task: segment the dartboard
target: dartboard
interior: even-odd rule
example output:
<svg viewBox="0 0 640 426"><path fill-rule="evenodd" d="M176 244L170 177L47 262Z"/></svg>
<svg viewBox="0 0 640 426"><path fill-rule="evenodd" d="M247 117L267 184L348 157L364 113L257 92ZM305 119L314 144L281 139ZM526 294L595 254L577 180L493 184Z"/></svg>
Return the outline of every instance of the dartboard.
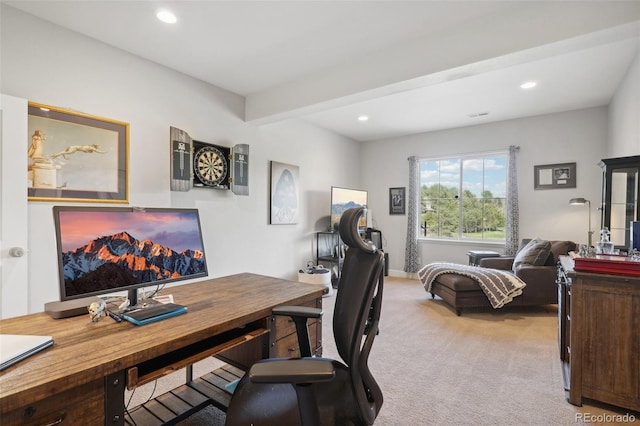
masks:
<svg viewBox="0 0 640 426"><path fill-rule="evenodd" d="M221 151L214 147L210 146L200 148L195 154L194 163L194 171L196 176L204 185L211 186L217 186L226 176L228 171L227 168L228 166L225 158Z"/></svg>

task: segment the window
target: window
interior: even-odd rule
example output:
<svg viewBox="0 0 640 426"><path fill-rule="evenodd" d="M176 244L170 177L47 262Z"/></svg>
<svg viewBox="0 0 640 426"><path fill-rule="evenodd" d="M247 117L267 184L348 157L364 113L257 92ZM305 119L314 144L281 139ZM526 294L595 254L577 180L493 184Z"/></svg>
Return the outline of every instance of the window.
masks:
<svg viewBox="0 0 640 426"><path fill-rule="evenodd" d="M504 241L505 237L506 214L505 209L506 204L507 170L508 153L504 152L477 155L466 157L431 159L420 160L421 216L420 214L421 237L439 239Z"/></svg>

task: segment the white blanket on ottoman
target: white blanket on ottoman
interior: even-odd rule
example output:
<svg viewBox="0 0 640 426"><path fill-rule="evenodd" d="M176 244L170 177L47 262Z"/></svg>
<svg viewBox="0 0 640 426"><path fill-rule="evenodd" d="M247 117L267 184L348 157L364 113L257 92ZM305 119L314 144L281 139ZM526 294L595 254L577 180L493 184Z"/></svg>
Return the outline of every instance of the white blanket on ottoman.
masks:
<svg viewBox="0 0 640 426"><path fill-rule="evenodd" d="M493 308L500 308L512 301L514 297L522 294L522 290L526 285L521 279L509 272L501 270L443 262L429 263L421 269L418 273L420 280L423 284L427 292L430 292L432 284L439 275L446 274L456 274L468 277L476 281L487 296Z"/></svg>

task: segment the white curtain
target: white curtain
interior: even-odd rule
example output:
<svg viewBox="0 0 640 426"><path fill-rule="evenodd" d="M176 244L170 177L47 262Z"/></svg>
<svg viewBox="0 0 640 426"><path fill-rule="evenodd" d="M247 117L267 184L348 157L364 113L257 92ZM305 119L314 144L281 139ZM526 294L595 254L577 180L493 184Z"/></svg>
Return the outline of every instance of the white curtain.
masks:
<svg viewBox="0 0 640 426"><path fill-rule="evenodd" d="M520 148L513 145L509 147L509 158L507 182L506 217L505 255L515 255L519 246L519 218L518 195L517 181L516 154Z"/></svg>
<svg viewBox="0 0 640 426"><path fill-rule="evenodd" d="M413 156L408 158L409 164L409 184L407 208L408 209L406 242L404 272L417 273L420 267L420 262L418 250L418 240L420 195L419 184L420 179L419 172L419 161L417 157Z"/></svg>

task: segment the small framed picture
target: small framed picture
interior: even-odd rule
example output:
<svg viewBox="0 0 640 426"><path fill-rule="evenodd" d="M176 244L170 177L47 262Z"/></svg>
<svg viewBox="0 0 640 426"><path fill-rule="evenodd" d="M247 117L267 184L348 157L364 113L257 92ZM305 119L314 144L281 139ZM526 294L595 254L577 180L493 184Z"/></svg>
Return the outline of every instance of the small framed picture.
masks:
<svg viewBox="0 0 640 426"><path fill-rule="evenodd" d="M398 187L394 188L389 188L389 215L404 215L406 211L405 207L406 203L405 198L405 187Z"/></svg>
<svg viewBox="0 0 640 426"><path fill-rule="evenodd" d="M269 223L273 225L280 224L298 224L300 199L299 190L299 166L287 164L275 161L270 161L270 219Z"/></svg>
<svg viewBox="0 0 640 426"><path fill-rule="evenodd" d="M576 188L576 162L572 163L564 163L534 166L534 190L544 189Z"/></svg>

